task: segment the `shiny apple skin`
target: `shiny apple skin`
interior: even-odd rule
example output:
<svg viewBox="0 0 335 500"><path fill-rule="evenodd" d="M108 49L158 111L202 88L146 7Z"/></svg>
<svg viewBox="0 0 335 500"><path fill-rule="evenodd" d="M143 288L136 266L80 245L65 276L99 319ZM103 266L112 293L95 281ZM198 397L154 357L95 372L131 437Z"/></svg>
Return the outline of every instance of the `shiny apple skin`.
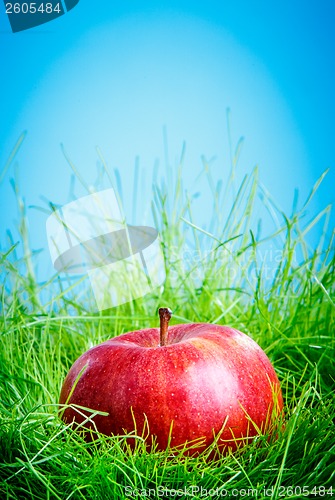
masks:
<svg viewBox="0 0 335 500"><path fill-rule="evenodd" d="M245 438L258 435L257 428L265 432L269 431L275 417L283 411L283 401L279 381L272 365L265 353L250 337L231 327L202 323L172 325L168 331L168 346L159 346L159 328L147 329L130 332L111 339L87 351L72 366L64 382L60 397L60 404L67 403L106 412L108 416L96 415L94 419L97 430L107 435L118 435L133 431L135 419L137 436L142 434L145 418L148 422L151 436L155 436L158 449L164 449L168 446L178 446L203 437L202 443L192 449L192 454L201 451L213 442L214 435L218 434L225 424L218 443L221 451L236 450L238 443L245 444ZM65 422L83 423L84 417L73 408L67 407L62 416ZM85 369L78 381L78 376L86 364ZM71 395L72 388L77 380L75 387Z"/></svg>

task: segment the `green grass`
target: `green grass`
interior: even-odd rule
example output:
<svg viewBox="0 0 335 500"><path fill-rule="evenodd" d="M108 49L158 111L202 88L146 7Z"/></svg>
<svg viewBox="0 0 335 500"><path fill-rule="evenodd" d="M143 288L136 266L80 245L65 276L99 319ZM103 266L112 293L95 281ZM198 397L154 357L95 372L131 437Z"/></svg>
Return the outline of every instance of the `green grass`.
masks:
<svg viewBox="0 0 335 500"><path fill-rule="evenodd" d="M30 248L24 203L17 192L20 215L20 243L24 253L18 257L16 243L10 237L0 256L2 272L0 364L0 499L51 499L194 498L331 498L335 493L335 423L334 242L328 226L330 206L320 214L307 217L309 204L318 185L299 209L297 204L290 216L281 212L258 180L256 169L236 186L234 179L238 147L232 162L232 171L225 188L212 177L210 168L205 161L202 175L208 186L208 198L214 212L206 228L199 228L192 211L198 199L183 188L182 165L153 187L152 208L155 223L162 236L167 278L164 288L138 300L108 311L97 313L92 303L82 301L62 283L51 307L40 302L41 291L48 285L37 283L34 275L35 255ZM274 441L261 437L242 451L210 461L206 453L197 457L176 456L170 452L148 451L139 437L134 451L129 451L125 437L101 437L93 444L88 444L59 419L57 402L64 377L74 360L90 347L118 334L139 328L157 325L157 307L169 305L174 311L173 322L201 321L231 325L250 335L264 349L274 365L281 382L285 401L286 427ZM271 213L274 231L263 236L257 213ZM307 242L312 231L320 235L319 243L311 247Z"/></svg>

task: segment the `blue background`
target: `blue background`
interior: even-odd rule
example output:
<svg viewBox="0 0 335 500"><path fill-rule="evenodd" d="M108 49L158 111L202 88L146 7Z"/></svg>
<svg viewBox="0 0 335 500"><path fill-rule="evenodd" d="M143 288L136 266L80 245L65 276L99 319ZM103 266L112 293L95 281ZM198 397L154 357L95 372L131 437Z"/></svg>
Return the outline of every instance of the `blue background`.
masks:
<svg viewBox="0 0 335 500"><path fill-rule="evenodd" d="M87 184L93 184L97 176L98 145L111 170L118 168L122 181L122 194L129 223L151 223L148 201L150 197L154 163L158 161L162 171L177 164L184 140L186 144L184 187L190 191L201 191L203 186L201 155L209 159L215 156L213 175L216 180L225 179L229 170L229 148L226 109L231 109L231 134L234 145L242 135L245 141L238 169L241 177L258 163L261 180L281 208L290 213L295 188L299 189L301 204L314 183L326 168L330 170L310 208L313 214L334 200L335 162L334 129L335 103L334 94L335 2L326 0L269 2L261 0L197 1L174 0L159 2L80 0L77 6L67 14L45 25L15 34L11 33L4 6L0 3L0 60L1 64L0 97L0 172L22 130L27 130L28 134L16 158L19 168L12 164L0 184L1 244L6 247L6 229L14 232L17 221L16 201L9 179L16 178L27 206L46 206L46 199L61 205L85 192L78 184L72 192L70 186L71 171L60 146L61 142ZM45 225L46 213L28 207L32 248L46 248ZM137 205L134 209L133 177L136 160L141 170ZM206 227L207 201L203 194L195 222Z"/></svg>

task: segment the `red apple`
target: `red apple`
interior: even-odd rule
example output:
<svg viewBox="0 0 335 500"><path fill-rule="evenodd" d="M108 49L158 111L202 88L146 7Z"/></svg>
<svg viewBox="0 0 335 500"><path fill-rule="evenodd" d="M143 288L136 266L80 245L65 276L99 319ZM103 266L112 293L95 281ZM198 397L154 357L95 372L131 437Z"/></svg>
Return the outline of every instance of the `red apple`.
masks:
<svg viewBox="0 0 335 500"><path fill-rule="evenodd" d="M261 432L271 432L272 426L284 407L279 381L273 367L263 350L248 336L231 327L202 323L180 324L167 328L171 313L169 309L160 309L161 328L144 329L123 334L88 350L72 366L64 382L59 402L106 412L109 416L99 415L94 416L94 425L98 431L107 435L118 435L134 431L136 421L136 432L139 436L149 427L149 435L155 437L158 449L164 449L168 446L182 446L187 442L199 440L189 453L201 452L218 436L218 445L222 450L235 449ZM88 413L73 406L66 406L62 418L67 422L83 423ZM86 427L92 428L92 424L86 423Z"/></svg>

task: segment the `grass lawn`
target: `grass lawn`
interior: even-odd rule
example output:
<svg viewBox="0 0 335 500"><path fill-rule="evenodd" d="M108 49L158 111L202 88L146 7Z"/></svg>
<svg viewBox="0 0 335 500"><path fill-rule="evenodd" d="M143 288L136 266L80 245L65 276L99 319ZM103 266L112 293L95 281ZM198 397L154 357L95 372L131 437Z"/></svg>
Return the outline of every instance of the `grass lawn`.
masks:
<svg viewBox="0 0 335 500"><path fill-rule="evenodd" d="M258 181L256 170L235 189L233 198L227 195L232 189L232 175L225 189L212 179L208 166L204 165L203 177L207 180L212 199L213 214L207 229L199 228L192 215L192 198L182 187L182 173L177 170L175 181L157 183L153 188L152 206L156 227L160 230L165 258L167 279L164 287L145 297L111 310L97 312L93 304L82 301L61 282L52 304L41 304L40 293L48 284L38 284L34 272L35 254L30 250L25 209L18 194L18 205L21 211L20 243L11 240L0 255L2 281L1 304L0 381L0 499L64 499L191 498L335 498L335 332L334 325L335 297L334 242L327 226L330 208L307 218L308 207L317 186L313 188L307 200L290 215L284 214L275 206ZM146 450L140 438L134 452L129 451L124 437L100 437L96 443L88 444L59 419L57 404L62 383L73 361L91 346L127 331L158 325L157 310L161 306L170 306L175 313L170 324L184 322L207 322L230 325L248 334L264 349L274 366L281 382L285 403L286 427L276 440L261 436L243 450L210 461L205 452L197 458ZM259 209L271 214L276 228L271 235L263 236L255 214ZM313 231L319 234L319 243L310 248L307 240ZM23 256L15 254L19 247L23 248Z"/></svg>

